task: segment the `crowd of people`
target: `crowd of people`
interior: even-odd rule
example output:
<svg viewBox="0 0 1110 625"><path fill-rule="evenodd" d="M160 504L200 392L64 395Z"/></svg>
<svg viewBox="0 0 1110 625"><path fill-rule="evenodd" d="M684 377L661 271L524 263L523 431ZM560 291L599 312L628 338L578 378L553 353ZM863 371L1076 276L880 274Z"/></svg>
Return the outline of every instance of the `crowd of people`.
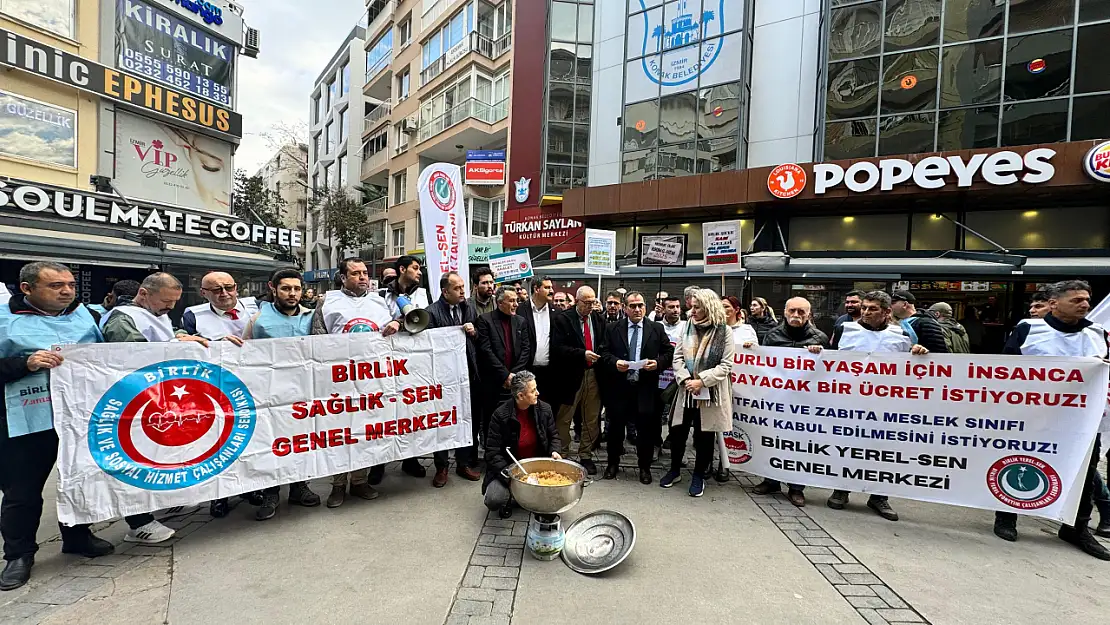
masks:
<svg viewBox="0 0 1110 625"><path fill-rule="evenodd" d="M503 469L510 463L506 449L518 457L574 458L590 474L609 480L619 477L625 440L634 445L639 483L653 484L652 463L669 452L669 466L658 485L669 489L682 480L687 445L692 441L694 456L688 494L701 497L707 479L729 480L724 434L732 429L732 364L737 352L761 346L921 354L969 351L966 330L952 319L952 307L942 301L920 310L912 292L849 292L831 338L813 324L811 303L801 296L787 300L780 318L765 299L756 297L745 307L737 297L690 285L679 298L661 290L650 302L643 292L615 289L602 300L590 285L559 293L549 277L498 285L488 268L477 270L470 293L462 276L452 271L439 277L440 298L430 302L419 259L404 255L382 274L379 290L373 288L365 261L347 257L337 266L336 288L318 297L307 291L297 269L274 271L261 298L242 297L231 274L211 271L199 283L203 303L186 308L177 328L169 319L183 293L181 281L166 272L153 273L140 282L118 281L100 307L78 303L74 276L65 264L30 262L19 273L19 291L0 303L0 379L8 399L0 408L0 527L6 564L0 576L0 591L21 587L31 576L43 503L42 492L57 458L58 438L53 426L47 372L63 362L51 345L76 343L227 342L371 331L387 337L405 330L403 310L409 304L428 310L430 328L458 327L465 333L474 444L454 451L456 477L481 483L485 506L508 518L514 505ZM1105 331L1085 319L1090 307L1090 287L1082 281L1064 281L1034 295L1028 318L1017 325L1006 345L1005 354L1108 357ZM1060 527L1060 538L1103 560L1110 554L1093 536L1110 537L1110 496L1098 470L1097 440L1074 523ZM381 465L332 476L326 506L341 507L349 497L374 500L386 466ZM63 552L95 557L111 553L115 547L83 526L60 526ZM169 540L175 533L148 513L127 517L126 541L151 544ZM279 486L243 495L261 522L274 517L280 508ZM306 482L288 485L288 503L312 508L324 502ZM449 482L450 453L434 453L431 486L439 489ZM998 512L993 531L1004 540L1017 540L1016 514ZM886 520L899 520L886 496L871 495L866 505ZM402 473L424 479L428 472L417 458L401 461ZM787 499L796 506L805 506L805 484L787 484ZM837 489L826 501L831 509L845 509L851 494ZM783 485L767 478L753 489L758 495L779 492ZM225 517L231 508L226 499L209 502L212 517ZM1101 520L1094 532L1087 526L1097 505Z"/></svg>

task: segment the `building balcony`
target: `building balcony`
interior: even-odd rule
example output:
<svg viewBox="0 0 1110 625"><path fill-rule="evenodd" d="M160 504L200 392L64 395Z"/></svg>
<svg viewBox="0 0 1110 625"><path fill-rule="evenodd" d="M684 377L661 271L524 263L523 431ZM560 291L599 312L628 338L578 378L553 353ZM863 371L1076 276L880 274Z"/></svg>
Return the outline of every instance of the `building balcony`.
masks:
<svg viewBox="0 0 1110 625"><path fill-rule="evenodd" d="M361 180L365 182L373 177L377 173L384 168L388 167L390 157L388 149L382 149L364 158L362 163L361 172Z"/></svg>
<svg viewBox="0 0 1110 625"><path fill-rule="evenodd" d="M420 143L438 135L452 127L469 119L474 119L492 125L506 119L508 115L508 98L494 105L480 101L475 98L470 98L455 106L442 115L421 125L419 129L417 142Z"/></svg>
<svg viewBox="0 0 1110 625"><path fill-rule="evenodd" d="M380 7L375 15L373 12L375 9L371 8L369 24L366 28L366 39L368 42L376 40L379 34L383 31L385 26L393 21L397 3L396 0L389 0L385 2L376 2L370 3Z"/></svg>
<svg viewBox="0 0 1110 625"><path fill-rule="evenodd" d="M508 126L508 99L493 105L471 98L451 108L443 115L424 123L419 127L417 135L417 148L422 157L453 162L459 155L458 145L469 147L501 145L507 140Z"/></svg>
<svg viewBox="0 0 1110 625"><path fill-rule="evenodd" d="M381 197L367 202L362 206L366 211L368 220L372 220L384 218L388 209L386 196Z"/></svg>
<svg viewBox="0 0 1110 625"><path fill-rule="evenodd" d="M389 102L383 102L375 109L369 113L364 118L364 123L363 134L368 133L381 126L385 122L389 122L392 106Z"/></svg>
<svg viewBox="0 0 1110 625"><path fill-rule="evenodd" d="M495 40L491 39L476 32L470 32L468 37L448 50L421 71L421 86L427 85L431 81L464 58L468 53L475 52L491 60L496 60L511 49L511 32Z"/></svg>

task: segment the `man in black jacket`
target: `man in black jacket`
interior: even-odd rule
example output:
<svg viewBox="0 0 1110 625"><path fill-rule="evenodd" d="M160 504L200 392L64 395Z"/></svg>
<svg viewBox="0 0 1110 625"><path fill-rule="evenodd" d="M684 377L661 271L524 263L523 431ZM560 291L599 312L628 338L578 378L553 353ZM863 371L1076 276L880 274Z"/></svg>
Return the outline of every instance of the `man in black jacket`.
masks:
<svg viewBox="0 0 1110 625"><path fill-rule="evenodd" d="M511 398L501 403L493 413L485 447L486 473L483 485L484 503L489 510L498 510L501 518L509 518L511 514L511 504L510 481L501 472L513 463L506 453L506 447L517 459L549 456L560 460L559 449L561 445L551 406L540 400L534 375L526 370L513 377L511 389Z"/></svg>
<svg viewBox="0 0 1110 625"><path fill-rule="evenodd" d="M577 290L574 307L557 315L553 322L552 341L553 363L559 375L553 398L559 405L556 419L563 455L569 454L570 429L575 412L581 405L582 417L582 432L578 460L591 476L598 472L592 458L599 434L600 399L596 364L604 351L606 322L603 313L592 310L597 301L595 291L590 286L582 286Z"/></svg>
<svg viewBox="0 0 1110 625"><path fill-rule="evenodd" d="M784 308L784 320L768 333L761 344L766 347L781 347L807 349L812 353L818 353L829 345L828 337L811 323L811 304L805 298L795 297L786 302ZM804 485L798 484L788 484L788 499L793 505L800 507L805 506ZM780 482L772 479L765 479L752 491L761 495L780 492ZM745 348L753 347L753 343L744 343Z"/></svg>
<svg viewBox="0 0 1110 625"><path fill-rule="evenodd" d="M625 424L634 424L637 430L637 455L641 484L650 484L652 480L650 470L655 444L661 433L660 413L662 406L659 372L673 360L674 348L661 324L645 319L646 305L643 293L632 291L625 298L624 317L607 328L600 361L607 372L608 383L602 389L602 398L607 410L608 420L608 462L603 479L614 479L618 473L625 428Z"/></svg>
<svg viewBox="0 0 1110 625"><path fill-rule="evenodd" d="M478 481L481 474L472 468L477 465L477 455L483 419L481 404L481 382L478 366L476 339L477 334L475 313L465 299L466 291L465 282L457 272L451 271L443 275L440 281L441 297L427 309L430 317L429 328L460 327L466 334L466 347L471 391L470 396L472 427L472 446L456 449L456 474L469 481ZM445 486L448 479L448 451L442 450L433 454L436 472L431 485L437 488Z"/></svg>
<svg viewBox="0 0 1110 625"><path fill-rule="evenodd" d="M491 410L510 397L509 390L514 375L526 370L531 355L531 347L523 319L516 315L518 300L516 290L508 286L500 286L495 293L496 309L479 317L476 323L479 364L487 411Z"/></svg>
<svg viewBox="0 0 1110 625"><path fill-rule="evenodd" d="M531 280L532 296L519 304L517 314L525 323L532 349L526 368L535 375L541 398L550 404L553 388L550 383L552 375L551 360L551 339L552 321L554 314L552 307L552 298L554 291L552 280L545 276L539 276Z"/></svg>
<svg viewBox="0 0 1110 625"><path fill-rule="evenodd" d="M933 314L927 311L917 311L916 306L916 297L908 291L900 290L891 294L891 316L905 329L907 323L917 337L915 343L923 346L932 353L948 353L944 330Z"/></svg>

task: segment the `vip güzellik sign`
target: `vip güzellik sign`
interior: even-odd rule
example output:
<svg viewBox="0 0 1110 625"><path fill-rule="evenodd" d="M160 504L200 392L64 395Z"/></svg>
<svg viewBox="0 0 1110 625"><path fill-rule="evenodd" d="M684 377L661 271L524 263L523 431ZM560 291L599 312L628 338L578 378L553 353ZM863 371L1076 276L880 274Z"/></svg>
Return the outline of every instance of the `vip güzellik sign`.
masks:
<svg viewBox="0 0 1110 625"><path fill-rule="evenodd" d="M415 335L333 335L247 341L241 348L220 340L206 349L194 343L146 343L140 351L130 344L87 344L61 348L66 363L51 372L51 398L60 439L58 515L64 523L88 523L239 494L281 484L330 475L471 444L469 384L464 333L456 329L434 329ZM275 371L272 363L280 361L291 366Z"/></svg>

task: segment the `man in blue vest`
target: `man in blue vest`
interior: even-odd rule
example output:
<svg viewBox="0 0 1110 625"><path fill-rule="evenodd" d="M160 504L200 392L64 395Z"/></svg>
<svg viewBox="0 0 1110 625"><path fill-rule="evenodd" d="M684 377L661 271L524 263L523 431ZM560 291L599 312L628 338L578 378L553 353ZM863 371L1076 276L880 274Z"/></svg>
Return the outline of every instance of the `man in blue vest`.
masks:
<svg viewBox="0 0 1110 625"><path fill-rule="evenodd" d="M63 357L49 350L53 345L101 342L101 334L91 313L76 298L76 280L66 265L49 262L35 262L24 266L20 272L20 291L0 307L0 381L4 388L4 401L0 406L0 492L4 493L0 513L0 532L3 536L5 567L0 575L0 590L13 590L28 582L38 547L36 537L43 506L42 492L57 458L58 438L54 430L47 371L61 364ZM93 535L87 525L61 526L62 552L94 557L110 554L114 549L112 544Z"/></svg>
<svg viewBox="0 0 1110 625"><path fill-rule="evenodd" d="M300 272L293 269L279 269L271 276L268 286L272 295L272 301L259 302L259 312L251 318L242 336L245 340L307 336L311 334L311 327L314 311L301 304L303 284ZM307 482L302 481L290 484L289 503L308 507L320 506L321 498L309 488ZM275 517L279 501L280 486L273 486L262 490L262 501L256 513L256 519L261 521Z"/></svg>

